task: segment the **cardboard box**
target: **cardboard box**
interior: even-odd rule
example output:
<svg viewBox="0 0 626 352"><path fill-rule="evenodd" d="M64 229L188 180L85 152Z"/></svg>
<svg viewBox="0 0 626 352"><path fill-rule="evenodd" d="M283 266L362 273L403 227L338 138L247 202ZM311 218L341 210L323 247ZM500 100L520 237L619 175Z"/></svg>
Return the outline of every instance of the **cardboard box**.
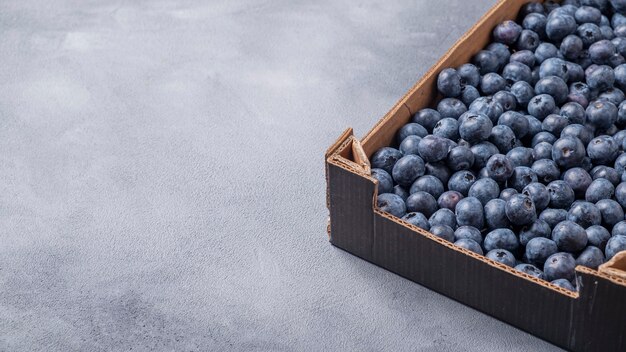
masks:
<svg viewBox="0 0 626 352"><path fill-rule="evenodd" d="M330 214L329 237L332 244L364 259L566 349L577 351L626 351L626 251L618 254L614 259L595 270L579 266L575 269L579 292L568 291L461 248L375 208L377 193L376 181L370 176L369 156L381 147L391 144L397 130L408 121L415 112L437 101L436 78L442 68L455 67L470 61L471 57L489 42L492 29L496 24L508 19L515 19L519 10L528 0L505 0L498 3L451 48L425 75L374 127L361 141L353 137L351 129L346 130L326 152L327 204Z"/></svg>

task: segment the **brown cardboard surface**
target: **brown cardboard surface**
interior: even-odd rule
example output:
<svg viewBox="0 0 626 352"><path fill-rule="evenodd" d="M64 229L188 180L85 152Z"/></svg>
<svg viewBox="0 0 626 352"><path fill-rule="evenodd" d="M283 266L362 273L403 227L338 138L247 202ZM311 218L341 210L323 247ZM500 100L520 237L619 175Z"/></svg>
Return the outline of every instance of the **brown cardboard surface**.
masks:
<svg viewBox="0 0 626 352"><path fill-rule="evenodd" d="M334 152L327 156L328 203L330 212L330 241L334 245L373 263L558 345L576 351L626 351L626 278L621 276L624 272L626 257L621 255L598 271L577 266L578 294L562 289L454 245L375 208L377 192L376 182L364 169L362 152L369 157L375 150L392 142L397 130L411 118L412 114L424 107L430 106L438 99L435 87L436 74L444 67L454 67L466 62L487 43L493 26L506 19L513 19L526 0L504 0L497 4L448 51L444 56L372 129L363 139L361 146L344 133L334 146Z"/></svg>

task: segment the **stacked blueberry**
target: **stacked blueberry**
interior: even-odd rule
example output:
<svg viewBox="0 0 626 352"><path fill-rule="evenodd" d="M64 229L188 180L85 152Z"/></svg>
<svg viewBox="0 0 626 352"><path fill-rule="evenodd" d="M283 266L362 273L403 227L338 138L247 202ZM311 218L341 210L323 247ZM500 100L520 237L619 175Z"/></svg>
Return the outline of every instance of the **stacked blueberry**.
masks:
<svg viewBox="0 0 626 352"><path fill-rule="evenodd" d="M522 8L518 22L506 21L493 28L493 42L474 56L471 63L441 71L436 83L442 97L436 107L421 109L397 134L397 146L380 148L371 158L372 175L379 183L377 207L459 246L564 288L575 290L575 265L596 268L618 252L626 249L626 152L626 59L626 0L567 0L562 2L528 3Z"/></svg>

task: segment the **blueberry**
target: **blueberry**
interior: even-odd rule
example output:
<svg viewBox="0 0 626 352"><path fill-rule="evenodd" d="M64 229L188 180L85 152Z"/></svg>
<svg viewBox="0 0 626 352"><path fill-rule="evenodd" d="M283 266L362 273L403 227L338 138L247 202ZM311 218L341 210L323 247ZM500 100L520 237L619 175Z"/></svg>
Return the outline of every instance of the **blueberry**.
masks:
<svg viewBox="0 0 626 352"><path fill-rule="evenodd" d="M531 99L536 95L533 87L528 82L522 81L518 81L511 86L510 91L515 97L516 101L519 106L526 107Z"/></svg>
<svg viewBox="0 0 626 352"><path fill-rule="evenodd" d="M620 54L616 53L607 60L606 64L614 68L625 63L626 63L626 59Z"/></svg>
<svg viewBox="0 0 626 352"><path fill-rule="evenodd" d="M555 16L549 16L547 20L546 27L546 34L548 38L554 41L559 41L566 37L566 36L575 32L577 28L576 20L571 16L563 15L557 15Z"/></svg>
<svg viewBox="0 0 626 352"><path fill-rule="evenodd" d="M483 240L480 230L474 227L470 226L459 226L454 233L455 241L457 241L460 239L470 239L474 241L479 244L481 244Z"/></svg>
<svg viewBox="0 0 626 352"><path fill-rule="evenodd" d="M525 116L529 123L528 133L525 135L526 139L532 139L536 134L541 132L542 130L542 122L533 116L531 115L525 115Z"/></svg>
<svg viewBox="0 0 626 352"><path fill-rule="evenodd" d="M545 60L541 63L540 68L539 75L540 73L540 78L545 78L551 76L556 76L567 82L568 77L568 69L566 63L563 59L552 57L554 58L549 58Z"/></svg>
<svg viewBox="0 0 626 352"><path fill-rule="evenodd" d="M584 228L580 225L570 220L566 220L561 222L554 227L552 233L552 237L560 251L577 252L585 248L588 242L587 235Z"/></svg>
<svg viewBox="0 0 626 352"><path fill-rule="evenodd" d="M435 125L433 129L433 135L453 140L459 139L459 135L458 130L459 127L457 119L451 118L443 118L442 120L438 121Z"/></svg>
<svg viewBox="0 0 626 352"><path fill-rule="evenodd" d="M624 94L620 89L616 88L609 88L605 90L598 96L598 100L605 100L610 102L617 106L625 99L625 95Z"/></svg>
<svg viewBox="0 0 626 352"><path fill-rule="evenodd" d="M560 137L570 136L578 138L584 145L589 144L594 135L593 130L586 126L579 124L576 123L565 126L561 132Z"/></svg>
<svg viewBox="0 0 626 352"><path fill-rule="evenodd" d="M579 57L583 49L583 41L576 35L571 34L565 37L561 43L560 47L560 51L564 57L571 60L575 59Z"/></svg>
<svg viewBox="0 0 626 352"><path fill-rule="evenodd" d="M550 201L549 206L552 208L563 209L567 209L571 206L575 199L575 195L573 189L564 181L560 180L556 180L551 182L546 186L550 195Z"/></svg>
<svg viewBox="0 0 626 352"><path fill-rule="evenodd" d="M426 163L425 168L426 172L424 173L427 175L431 175L437 177L443 184L447 184L449 179L452 174L451 170L444 163L440 162L434 162L432 163Z"/></svg>
<svg viewBox="0 0 626 352"><path fill-rule="evenodd" d="M524 257L532 264L539 266L543 266L548 257L556 253L557 253L558 249L556 243L550 239L542 237L537 237L530 240L527 244L525 249L525 253Z"/></svg>
<svg viewBox="0 0 626 352"><path fill-rule="evenodd" d="M568 61L566 61L566 64L568 72L568 76L567 83L569 83L581 81L585 79L585 72L582 66L576 63Z"/></svg>
<svg viewBox="0 0 626 352"><path fill-rule="evenodd" d="M544 266L544 275L546 280L551 281L559 279L565 279L570 281L575 278L575 269L576 263L574 257L569 253L560 252L553 254L546 259Z"/></svg>
<svg viewBox="0 0 626 352"><path fill-rule="evenodd" d="M588 86L592 89L603 90L607 89L613 86L615 81L615 75L613 70L610 66L604 65L600 65L598 66L592 66L588 67L585 71L586 82Z"/></svg>
<svg viewBox="0 0 626 352"><path fill-rule="evenodd" d="M534 54L535 58L535 64L541 64L545 60L552 57L557 57L559 52L558 48L554 44L546 42L542 42L535 50Z"/></svg>
<svg viewBox="0 0 626 352"><path fill-rule="evenodd" d="M605 227L598 225L594 225L589 227L585 230L587 235L589 245L597 247L604 251L605 246L611 236L609 232Z"/></svg>
<svg viewBox="0 0 626 352"><path fill-rule="evenodd" d="M463 114L459 120L460 122L459 131L461 138L473 144L486 140L489 136L493 127L492 121L486 116L482 114L472 112L468 112Z"/></svg>
<svg viewBox="0 0 626 352"><path fill-rule="evenodd" d="M417 155L409 154L399 159L394 166L392 170L392 176L395 182L405 187L409 187L416 179L424 174L425 168L423 160Z"/></svg>
<svg viewBox="0 0 626 352"><path fill-rule="evenodd" d="M533 265L524 263L515 266L515 269L529 275L539 279L543 279L543 272L539 269Z"/></svg>
<svg viewBox="0 0 626 352"><path fill-rule="evenodd" d="M523 18L532 13L545 14L545 10L542 4L538 2L529 2L525 4L524 4L520 10L519 14L521 18Z"/></svg>
<svg viewBox="0 0 626 352"><path fill-rule="evenodd" d="M456 206L460 200L464 198L464 197L460 192L454 191L446 191L439 196L438 201L438 206L441 208L446 208L455 211L456 207Z"/></svg>
<svg viewBox="0 0 626 352"><path fill-rule="evenodd" d="M448 226L446 225L436 225L430 227L430 232L434 235L445 240L450 242L454 242L454 230Z"/></svg>
<svg viewBox="0 0 626 352"><path fill-rule="evenodd" d="M509 59L510 62L518 62L527 66L530 68L535 66L535 53L534 53L530 50L519 50L515 52L514 52Z"/></svg>
<svg viewBox="0 0 626 352"><path fill-rule="evenodd" d="M505 212L507 217L513 225L526 225L531 223L535 221L537 217L536 212L535 206L531 198L523 194L518 194L511 197L506 203Z"/></svg>
<svg viewBox="0 0 626 352"><path fill-rule="evenodd" d="M623 172L626 171L626 155L625 153L621 153L614 161L614 168L618 174Z"/></svg>
<svg viewBox="0 0 626 352"><path fill-rule="evenodd" d="M377 200L377 207L383 211L391 214L397 217L403 217L406 213L406 208L405 203L402 198L394 194L390 193L384 193L378 195Z"/></svg>
<svg viewBox="0 0 626 352"><path fill-rule="evenodd" d="M602 14L597 8L589 6L580 6L576 11L574 16L578 24L589 23L600 24Z"/></svg>
<svg viewBox="0 0 626 352"><path fill-rule="evenodd" d="M438 121L441 120L441 114L436 110L426 108L419 111L413 116L413 122L423 126L427 131L432 131ZM426 136L421 136L424 137Z"/></svg>
<svg viewBox="0 0 626 352"><path fill-rule="evenodd" d="M418 148L420 140L421 142L421 137L415 135L411 135L404 138L404 139L400 144L399 149L404 155L415 154L413 155L418 155L419 153Z"/></svg>
<svg viewBox="0 0 626 352"><path fill-rule="evenodd" d="M527 107L529 114L535 117L540 120L543 120L545 117L554 112L556 105L555 101L553 97L547 94L539 94L532 98L528 103Z"/></svg>
<svg viewBox="0 0 626 352"><path fill-rule="evenodd" d="M467 197L462 199L458 202L456 207L455 212L457 219L457 223L461 226L465 225L472 226L477 228L482 229L484 225L483 211L483 207L479 200L473 197Z"/></svg>
<svg viewBox="0 0 626 352"><path fill-rule="evenodd" d="M530 167L534 161L533 149L524 147L516 147L507 152L506 156L511 163L512 167L525 166Z"/></svg>
<svg viewBox="0 0 626 352"><path fill-rule="evenodd" d="M566 220L568 214L567 210L563 209L557 209L549 208L542 211L539 216L539 219L545 221L552 229L559 223Z"/></svg>
<svg viewBox="0 0 626 352"><path fill-rule="evenodd" d="M489 200L499 197L500 191L497 182L492 179L488 178L482 178L473 183L470 188L468 192L468 196L477 198L484 206Z"/></svg>
<svg viewBox="0 0 626 352"><path fill-rule="evenodd" d="M529 128L529 122L525 115L515 111L506 111L499 117L498 121L498 125L503 125L509 127L513 132L515 137L520 138L524 137L527 133Z"/></svg>
<svg viewBox="0 0 626 352"><path fill-rule="evenodd" d="M614 235L607 243L605 251L606 259L608 260L612 258L616 254L621 251L626 251L626 236L622 235Z"/></svg>
<svg viewBox="0 0 626 352"><path fill-rule="evenodd" d="M497 182L504 182L512 175L513 171L513 167L511 163L505 155L501 154L493 154L489 159L486 165L488 176L493 179Z"/></svg>
<svg viewBox="0 0 626 352"><path fill-rule="evenodd" d="M398 143L402 142L409 136L413 136L424 137L429 133L424 127L419 124L415 123L408 123L398 130L397 139Z"/></svg>
<svg viewBox="0 0 626 352"><path fill-rule="evenodd" d="M530 68L522 63L513 61L505 66L502 72L502 77L510 84L521 81L530 82L532 78L532 74Z"/></svg>
<svg viewBox="0 0 626 352"><path fill-rule="evenodd" d="M500 43L490 43L486 48L486 50L493 52L496 56L498 61L498 70L504 66L509 60L511 54L507 45Z"/></svg>
<svg viewBox="0 0 626 352"><path fill-rule="evenodd" d="M485 256L490 259L508 266L510 267L514 267L516 263L516 261L514 255L508 251L504 249L493 249L488 252Z"/></svg>
<svg viewBox="0 0 626 352"><path fill-rule="evenodd" d="M610 0L610 3L612 7L616 12L621 13L626 13L626 2L623 0Z"/></svg>
<svg viewBox="0 0 626 352"><path fill-rule="evenodd" d="M457 70L457 73L460 78L461 85L468 85L477 88L479 84L480 80L480 72L478 68L472 64L469 63L461 65Z"/></svg>
<svg viewBox="0 0 626 352"><path fill-rule="evenodd" d="M478 254L483 255L483 251L478 243L470 239L461 239L455 242L454 244L459 247L464 248Z"/></svg>
<svg viewBox="0 0 626 352"><path fill-rule="evenodd" d="M467 111L467 107L463 103L463 102L458 99L454 98L444 98L439 102L437 106L437 110L442 117L446 117L457 118Z"/></svg>
<svg viewBox="0 0 626 352"><path fill-rule="evenodd" d="M585 200L589 202L595 203L603 199L608 199L612 198L615 192L615 188L613 184L608 180L603 178L599 178L592 181L589 185L585 192Z"/></svg>
<svg viewBox="0 0 626 352"><path fill-rule="evenodd" d="M564 172L562 176L564 181L571 187L575 194L577 198L582 198L588 188L592 182L592 179L588 172L583 169L579 167L574 167Z"/></svg>
<svg viewBox="0 0 626 352"><path fill-rule="evenodd" d="M523 29L520 25L513 21L507 20L497 25L492 32L493 38L496 42L502 43L508 45L514 44Z"/></svg>
<svg viewBox="0 0 626 352"><path fill-rule="evenodd" d="M603 178L607 180L616 186L620 183L620 177L617 171L613 168L606 166L603 165L594 167L591 171L591 175L594 180Z"/></svg>
<svg viewBox="0 0 626 352"><path fill-rule="evenodd" d="M602 199L596 203L596 206L599 210L601 214L602 220L602 224L608 227L612 227L616 224L624 219L624 212L622 208L619 203L614 200L610 199Z"/></svg>
<svg viewBox="0 0 626 352"><path fill-rule="evenodd" d="M430 194L437 199L444 191L444 187L442 183L439 179L434 176L430 175L426 175L418 178L415 181L411 186L409 190L409 194L411 194L422 191Z"/></svg>
<svg viewBox="0 0 626 352"><path fill-rule="evenodd" d="M395 194L402 198L405 202L409 195L409 193L406 189L399 185L395 185L393 188L393 190L391 193Z"/></svg>
<svg viewBox="0 0 626 352"><path fill-rule="evenodd" d="M406 207L408 212L419 212L423 214L427 217L429 217L438 209L437 202L434 197L430 194L423 191L419 191L414 193L413 193L407 198L406 203Z"/></svg>
<svg viewBox="0 0 626 352"><path fill-rule="evenodd" d="M536 94L547 94L554 98L555 103L560 105L567 101L569 90L565 80L559 77L555 76L547 76L540 79L535 85L535 90Z"/></svg>
<svg viewBox="0 0 626 352"><path fill-rule="evenodd" d="M517 107L516 96L511 93L510 92L505 90L501 90L494 94L492 98L496 101L502 106L504 111L507 112L513 110Z"/></svg>
<svg viewBox="0 0 626 352"><path fill-rule="evenodd" d="M611 40L611 42L615 45L616 49L616 52L623 56L626 54L626 38L622 37L616 37Z"/></svg>
<svg viewBox="0 0 626 352"><path fill-rule="evenodd" d="M514 168L513 173L507 182L508 186L513 188L520 192L529 184L538 182L537 174L530 168L525 166L519 166Z"/></svg>
<svg viewBox="0 0 626 352"><path fill-rule="evenodd" d="M547 142L539 142L541 143L537 143L533 149L533 156L535 160L546 159L550 159L551 157L552 144L551 144Z"/></svg>
<svg viewBox="0 0 626 352"><path fill-rule="evenodd" d="M531 168L535 173L539 181L543 183L548 183L558 179L560 175L559 169L557 165L553 160L549 159L541 159L534 162Z"/></svg>
<svg viewBox="0 0 626 352"><path fill-rule="evenodd" d="M460 146L454 148L449 152L447 160L448 167L453 171L467 170L471 168L474 162L474 155L469 147Z"/></svg>
<svg viewBox="0 0 626 352"><path fill-rule="evenodd" d="M591 159L594 164L599 165L608 165L612 164L615 160L619 151L619 147L612 137L606 135L602 135L595 138L590 141L587 147L587 153Z"/></svg>
<svg viewBox="0 0 626 352"><path fill-rule="evenodd" d="M371 171L371 175L374 179L378 180L378 194L389 193L393 193L393 180L391 176L385 170L378 168L372 168Z"/></svg>
<svg viewBox="0 0 626 352"><path fill-rule="evenodd" d="M516 144L516 137L514 132L508 126L504 125L497 125L492 128L489 138L489 141L496 146L501 153L508 153Z"/></svg>
<svg viewBox="0 0 626 352"><path fill-rule="evenodd" d="M620 204L623 208L626 208L626 182L622 182L616 187L615 192L615 198Z"/></svg>
<svg viewBox="0 0 626 352"><path fill-rule="evenodd" d="M603 264L605 260L603 252L599 248L592 246L587 246L583 251L576 260L576 264L580 265L594 269L597 269L599 265Z"/></svg>
<svg viewBox="0 0 626 352"><path fill-rule="evenodd" d="M485 238L484 248L487 251L500 248L512 252L516 251L519 246L519 242L515 233L509 229L504 228L500 228L489 232Z"/></svg>
<svg viewBox="0 0 626 352"><path fill-rule="evenodd" d="M393 167L399 158L400 159L402 157L402 153L398 150L394 148L388 147L383 147L378 150L371 158L370 163L372 168L379 168L384 170L388 173L391 174Z"/></svg>
<svg viewBox="0 0 626 352"><path fill-rule="evenodd" d="M614 73L615 78L614 85L621 89L626 89L626 64L623 64L616 67L615 66Z"/></svg>
<svg viewBox="0 0 626 352"><path fill-rule="evenodd" d="M583 96L587 99L591 99L591 88L586 84L582 82L576 82L571 84L570 83L569 89L571 94L578 94Z"/></svg>
<svg viewBox="0 0 626 352"><path fill-rule="evenodd" d="M446 158L448 151L448 145L446 139L433 135L429 135L421 139L418 148L419 154L424 161L429 162L434 162L442 160Z"/></svg>
<svg viewBox="0 0 626 352"><path fill-rule="evenodd" d="M513 195L518 194L517 190L516 190L512 188L506 188L501 191L499 199L506 201L508 201Z"/></svg>
<svg viewBox="0 0 626 352"><path fill-rule="evenodd" d="M583 42L584 47L588 47L592 44L598 41L603 39L602 33L598 25L591 23L584 23L577 27L576 34L580 37Z"/></svg>
<svg viewBox="0 0 626 352"><path fill-rule="evenodd" d="M541 183L537 182L532 182L524 187L521 193L526 196L530 197L534 204L537 211L541 211L545 209L548 205L550 201L550 194L546 186Z"/></svg>
<svg viewBox="0 0 626 352"><path fill-rule="evenodd" d="M544 131L549 132L556 136L559 136L564 128L570 123L567 118L563 116L555 114L550 114L543 120L542 124L542 128Z"/></svg>
<svg viewBox="0 0 626 352"><path fill-rule="evenodd" d="M423 214L416 212L410 212L403 216L401 219L405 221L422 229L427 231L430 229L430 225L424 214Z"/></svg>
<svg viewBox="0 0 626 352"><path fill-rule="evenodd" d="M612 231L611 229L611 234L613 237L619 235L626 236L626 221L620 221L620 222L614 225Z"/></svg>
<svg viewBox="0 0 626 352"><path fill-rule="evenodd" d="M479 70L480 74L484 75L488 73L497 71L499 64L498 57L494 52L487 50L481 50L473 57L472 62Z"/></svg>
<svg viewBox="0 0 626 352"><path fill-rule="evenodd" d="M499 102L490 97L481 97L473 101L468 110L469 111L476 114L481 114L486 116L493 122L491 123L496 123L499 117L504 111L502 107Z"/></svg>
<svg viewBox="0 0 626 352"><path fill-rule="evenodd" d="M460 98L463 103L468 106L472 104L474 101L480 97L480 94L477 88L474 87L469 85L467 85L462 88L461 96Z"/></svg>
<svg viewBox="0 0 626 352"><path fill-rule="evenodd" d="M583 229L593 225L600 225L602 221L600 210L592 203L584 201L575 201L572 205L568 213L567 220L575 223L581 226Z"/></svg>
<svg viewBox="0 0 626 352"><path fill-rule="evenodd" d="M433 213L430 217L428 221L431 227L437 225L445 225L450 227L454 229L457 227L455 214L451 210L446 208L442 208Z"/></svg>
<svg viewBox="0 0 626 352"><path fill-rule="evenodd" d="M589 54L592 61L597 64L602 64L606 63L608 59L616 53L616 49L614 44L610 40L604 39L594 43L589 46Z"/></svg>
<svg viewBox="0 0 626 352"><path fill-rule="evenodd" d="M451 190L457 191L463 195L467 196L470 188L476 181L476 177L471 171L467 170L462 170L453 174L448 182L448 189Z"/></svg>
<svg viewBox="0 0 626 352"><path fill-rule="evenodd" d="M576 291L576 289L569 280L565 279L559 279L551 281L551 284L567 290L574 291Z"/></svg>
<svg viewBox="0 0 626 352"><path fill-rule="evenodd" d="M525 29L530 30L537 33L541 38L545 38L546 32L545 34L545 30L547 19L545 15L538 13L532 13L523 17L522 26Z"/></svg>
<svg viewBox="0 0 626 352"><path fill-rule="evenodd" d="M485 204L484 209L484 214L485 220L489 229L506 228L510 227L510 223L505 213L505 207L506 201L499 199L492 199Z"/></svg>
<svg viewBox="0 0 626 352"><path fill-rule="evenodd" d="M577 166L580 164L585 156L585 148L582 142L577 137L565 136L554 142L552 152L552 158L556 163L556 164L565 169ZM423 143L423 139L420 144Z"/></svg>
<svg viewBox="0 0 626 352"><path fill-rule="evenodd" d="M531 144L533 147L537 144L542 142L546 142L552 144L558 139L551 133L546 131L542 131L538 133L532 138Z"/></svg>
<svg viewBox="0 0 626 352"><path fill-rule="evenodd" d="M520 231L519 235L520 243L525 247L529 242L531 240L538 237L551 238L551 228L544 220L538 219L531 224L524 226Z"/></svg>
<svg viewBox="0 0 626 352"><path fill-rule="evenodd" d="M569 123L574 124L578 124L582 125L585 121L585 109L579 104L574 102L564 103L561 109L560 114L566 118Z"/></svg>
<svg viewBox="0 0 626 352"><path fill-rule="evenodd" d="M458 97L461 93L461 78L455 69L451 68L446 68L439 73L437 81L437 87L440 93L445 97Z"/></svg>
<svg viewBox="0 0 626 352"><path fill-rule="evenodd" d="M515 44L517 50L535 50L541 42L539 34L533 31L528 29L523 29L518 39Z"/></svg>
<svg viewBox="0 0 626 352"><path fill-rule="evenodd" d="M620 25L613 30L613 34L617 37L625 37L626 35L626 25Z"/></svg>

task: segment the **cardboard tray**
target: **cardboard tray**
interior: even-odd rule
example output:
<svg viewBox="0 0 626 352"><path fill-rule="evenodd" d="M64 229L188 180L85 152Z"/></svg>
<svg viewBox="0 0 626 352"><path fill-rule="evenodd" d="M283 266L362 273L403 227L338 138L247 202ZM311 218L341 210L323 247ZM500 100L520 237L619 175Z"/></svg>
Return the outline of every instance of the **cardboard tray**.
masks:
<svg viewBox="0 0 626 352"><path fill-rule="evenodd" d="M565 290L454 245L376 208L377 181L370 176L369 156L381 147L391 144L397 130L408 121L415 112L434 103L437 99L436 78L439 71L447 67L455 67L470 61L471 57L489 42L492 29L496 24L508 19L515 19L519 10L528 0L503 0L498 3L473 26L374 127L361 141L354 137L351 129L346 130L326 152L327 204L330 214L328 228L330 243L366 260L566 349L577 351L626 351L626 250L596 270L580 266L575 269L579 292Z"/></svg>

